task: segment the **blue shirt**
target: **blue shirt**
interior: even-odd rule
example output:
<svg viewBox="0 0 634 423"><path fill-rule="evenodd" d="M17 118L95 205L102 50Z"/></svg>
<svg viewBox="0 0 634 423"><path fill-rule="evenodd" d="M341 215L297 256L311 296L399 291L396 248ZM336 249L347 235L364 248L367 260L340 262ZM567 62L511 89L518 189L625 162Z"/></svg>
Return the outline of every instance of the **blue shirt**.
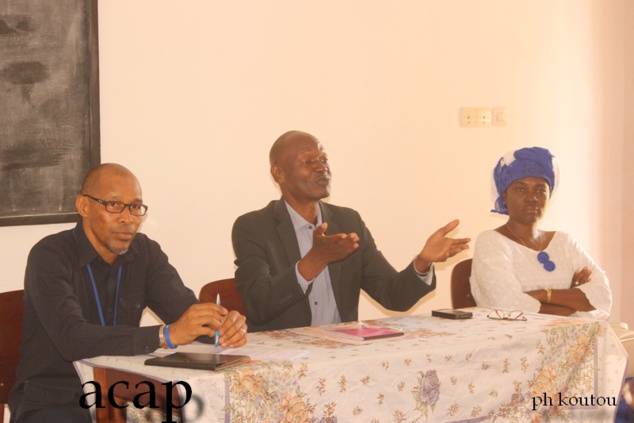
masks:
<svg viewBox="0 0 634 423"><path fill-rule="evenodd" d="M312 282L313 286L309 298L310 307L312 316L311 325L322 325L327 324L340 323L341 320L332 288L328 267L325 267L313 281L307 281L298 271L298 262L295 266L296 275L300 286L305 293ZM315 225L307 221L285 202L288 211L295 230L300 252L302 259L312 247L313 243L313 233L316 227ZM317 212L317 226L322 224L322 219L321 210L318 206Z"/></svg>

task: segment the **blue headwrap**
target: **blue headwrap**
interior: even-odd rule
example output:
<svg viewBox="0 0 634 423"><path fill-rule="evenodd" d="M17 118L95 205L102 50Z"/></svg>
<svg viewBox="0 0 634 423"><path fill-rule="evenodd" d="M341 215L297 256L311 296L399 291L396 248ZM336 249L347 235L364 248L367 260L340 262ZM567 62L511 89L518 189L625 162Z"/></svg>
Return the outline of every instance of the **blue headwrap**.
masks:
<svg viewBox="0 0 634 423"><path fill-rule="evenodd" d="M493 179L497 193L497 198L495 202L495 207L492 212L508 215L508 210L503 200L502 196L512 182L525 177L536 177L544 179L548 182L550 188L551 196L555 189L558 182L558 167L556 159L547 149L539 147L533 147L529 148L524 148L508 153L499 160L493 172Z"/></svg>

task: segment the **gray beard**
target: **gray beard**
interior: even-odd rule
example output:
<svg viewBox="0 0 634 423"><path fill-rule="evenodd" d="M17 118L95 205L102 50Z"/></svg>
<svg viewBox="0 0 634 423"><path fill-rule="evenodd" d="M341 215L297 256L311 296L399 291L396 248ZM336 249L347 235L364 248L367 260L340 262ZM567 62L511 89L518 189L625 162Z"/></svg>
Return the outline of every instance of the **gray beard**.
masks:
<svg viewBox="0 0 634 423"><path fill-rule="evenodd" d="M119 250L112 248L108 246L107 249L112 253L121 256L127 253L128 249L124 250Z"/></svg>

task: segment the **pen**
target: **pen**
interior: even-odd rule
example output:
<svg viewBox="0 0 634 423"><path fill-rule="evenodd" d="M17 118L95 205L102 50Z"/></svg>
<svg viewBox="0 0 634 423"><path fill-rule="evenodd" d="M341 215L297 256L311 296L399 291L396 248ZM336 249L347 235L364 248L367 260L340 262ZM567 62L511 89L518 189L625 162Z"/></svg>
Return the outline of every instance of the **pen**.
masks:
<svg viewBox="0 0 634 423"><path fill-rule="evenodd" d="M220 336L218 330L216 330L215 333L216 342L215 343L215 347L219 347L220 344L219 341ZM221 305L220 298L219 294L217 294L216 301L216 305Z"/></svg>

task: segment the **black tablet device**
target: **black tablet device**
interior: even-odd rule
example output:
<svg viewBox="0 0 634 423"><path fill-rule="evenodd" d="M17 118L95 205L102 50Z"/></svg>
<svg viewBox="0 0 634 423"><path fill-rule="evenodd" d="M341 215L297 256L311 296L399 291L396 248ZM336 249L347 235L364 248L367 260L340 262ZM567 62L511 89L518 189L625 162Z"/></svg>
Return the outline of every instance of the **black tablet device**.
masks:
<svg viewBox="0 0 634 423"><path fill-rule="evenodd" d="M188 353L179 352L164 356L151 358L145 361L145 365L163 366L207 370L219 370L249 362L250 360L249 356L241 355L216 354L212 353Z"/></svg>

